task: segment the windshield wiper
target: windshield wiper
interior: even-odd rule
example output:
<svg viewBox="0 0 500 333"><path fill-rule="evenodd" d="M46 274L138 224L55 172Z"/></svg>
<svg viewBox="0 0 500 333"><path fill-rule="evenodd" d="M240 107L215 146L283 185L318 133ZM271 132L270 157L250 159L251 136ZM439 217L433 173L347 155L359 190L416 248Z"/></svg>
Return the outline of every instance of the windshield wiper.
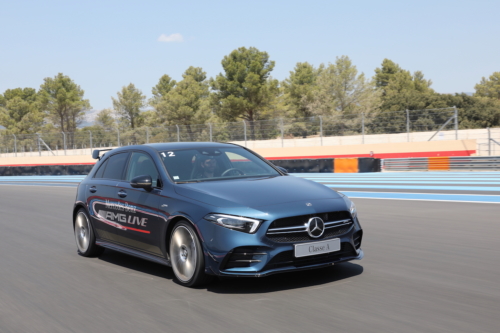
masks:
<svg viewBox="0 0 500 333"><path fill-rule="evenodd" d="M194 183L198 183L201 181L197 180L193 180L191 181L184 181L176 182L174 183L179 184Z"/></svg>
<svg viewBox="0 0 500 333"><path fill-rule="evenodd" d="M277 175L257 175L249 176L246 178L272 178L280 176L279 174Z"/></svg>
<svg viewBox="0 0 500 333"><path fill-rule="evenodd" d="M241 176L229 177L219 178L221 177L208 178L200 180L196 180L182 181L174 182L177 184L181 184L196 183L214 181L238 179L257 178L273 178L281 175L243 175Z"/></svg>
<svg viewBox="0 0 500 333"><path fill-rule="evenodd" d="M226 177L222 178L218 177L204 179L203 182L213 181L224 180L230 180L256 178L272 178L280 175L241 175L243 176Z"/></svg>

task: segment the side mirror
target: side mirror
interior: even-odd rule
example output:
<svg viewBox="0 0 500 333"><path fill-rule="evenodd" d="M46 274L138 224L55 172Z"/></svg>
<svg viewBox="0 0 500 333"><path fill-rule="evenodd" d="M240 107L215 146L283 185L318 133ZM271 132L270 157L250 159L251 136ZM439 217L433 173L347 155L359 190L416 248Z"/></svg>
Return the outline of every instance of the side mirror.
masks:
<svg viewBox="0 0 500 333"><path fill-rule="evenodd" d="M152 180L151 176L147 175L141 175L134 178L130 181L130 185L134 188L142 188L149 191L152 190Z"/></svg>
<svg viewBox="0 0 500 333"><path fill-rule="evenodd" d="M284 168L280 166L276 166L276 168L277 168L281 171L286 174L288 174L288 173L287 169Z"/></svg>

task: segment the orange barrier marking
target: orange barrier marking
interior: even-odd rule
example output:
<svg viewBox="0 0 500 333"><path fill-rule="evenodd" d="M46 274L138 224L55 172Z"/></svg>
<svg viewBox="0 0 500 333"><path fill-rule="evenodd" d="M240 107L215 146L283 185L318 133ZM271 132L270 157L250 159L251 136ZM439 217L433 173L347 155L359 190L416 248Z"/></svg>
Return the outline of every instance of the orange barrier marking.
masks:
<svg viewBox="0 0 500 333"><path fill-rule="evenodd" d="M334 173L357 173L359 172L358 163L358 158L335 158L333 162L334 164Z"/></svg>
<svg viewBox="0 0 500 333"><path fill-rule="evenodd" d="M450 170L450 160L449 156L446 156L442 157L428 157L428 170Z"/></svg>

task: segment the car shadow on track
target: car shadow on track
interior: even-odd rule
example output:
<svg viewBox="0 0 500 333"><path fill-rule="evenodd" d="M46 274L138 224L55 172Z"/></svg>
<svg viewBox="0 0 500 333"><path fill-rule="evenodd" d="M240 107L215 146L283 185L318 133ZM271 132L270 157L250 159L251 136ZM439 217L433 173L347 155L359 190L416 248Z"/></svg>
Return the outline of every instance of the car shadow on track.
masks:
<svg viewBox="0 0 500 333"><path fill-rule="evenodd" d="M98 259L108 263L126 268L154 276L171 280L173 280L174 276L172 269L163 265L159 264L139 258L115 251L107 249L98 257Z"/></svg>
<svg viewBox="0 0 500 333"><path fill-rule="evenodd" d="M363 273L363 267L357 264L350 262L345 262L330 267L311 270L307 270L295 272L282 273L260 278L217 278L207 285L197 288L202 290L205 289L209 292L220 294L240 294L267 293L285 290L315 287L337 282L348 279ZM174 276L171 268L111 250L106 249L105 251L98 259L108 263L154 276L171 280L175 283Z"/></svg>
<svg viewBox="0 0 500 333"><path fill-rule="evenodd" d="M319 286L341 281L362 274L364 268L357 264L349 262L337 264L330 267L318 269L295 272L282 273L260 278L225 278L217 280L205 287L207 291L220 294L240 294L267 293L285 290L305 288Z"/></svg>

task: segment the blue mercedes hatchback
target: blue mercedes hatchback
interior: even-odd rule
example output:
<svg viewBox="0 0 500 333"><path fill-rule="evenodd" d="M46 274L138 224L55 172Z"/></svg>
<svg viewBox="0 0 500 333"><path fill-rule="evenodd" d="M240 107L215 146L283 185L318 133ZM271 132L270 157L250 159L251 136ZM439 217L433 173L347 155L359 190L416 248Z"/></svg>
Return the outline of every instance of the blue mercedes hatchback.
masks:
<svg viewBox="0 0 500 333"><path fill-rule="evenodd" d="M318 268L341 262L362 258L361 242L363 232L359 222L355 206L346 196L317 183L288 175L285 170L276 166L248 149L237 145L207 142L203 143L164 143L122 147L105 152L96 150L92 154L98 161L90 173L79 185L73 213L73 224L78 253L87 257L99 255L105 248L118 251L172 267L176 279L181 285L194 286L207 282L212 276L234 276L259 277L282 272Z"/></svg>

